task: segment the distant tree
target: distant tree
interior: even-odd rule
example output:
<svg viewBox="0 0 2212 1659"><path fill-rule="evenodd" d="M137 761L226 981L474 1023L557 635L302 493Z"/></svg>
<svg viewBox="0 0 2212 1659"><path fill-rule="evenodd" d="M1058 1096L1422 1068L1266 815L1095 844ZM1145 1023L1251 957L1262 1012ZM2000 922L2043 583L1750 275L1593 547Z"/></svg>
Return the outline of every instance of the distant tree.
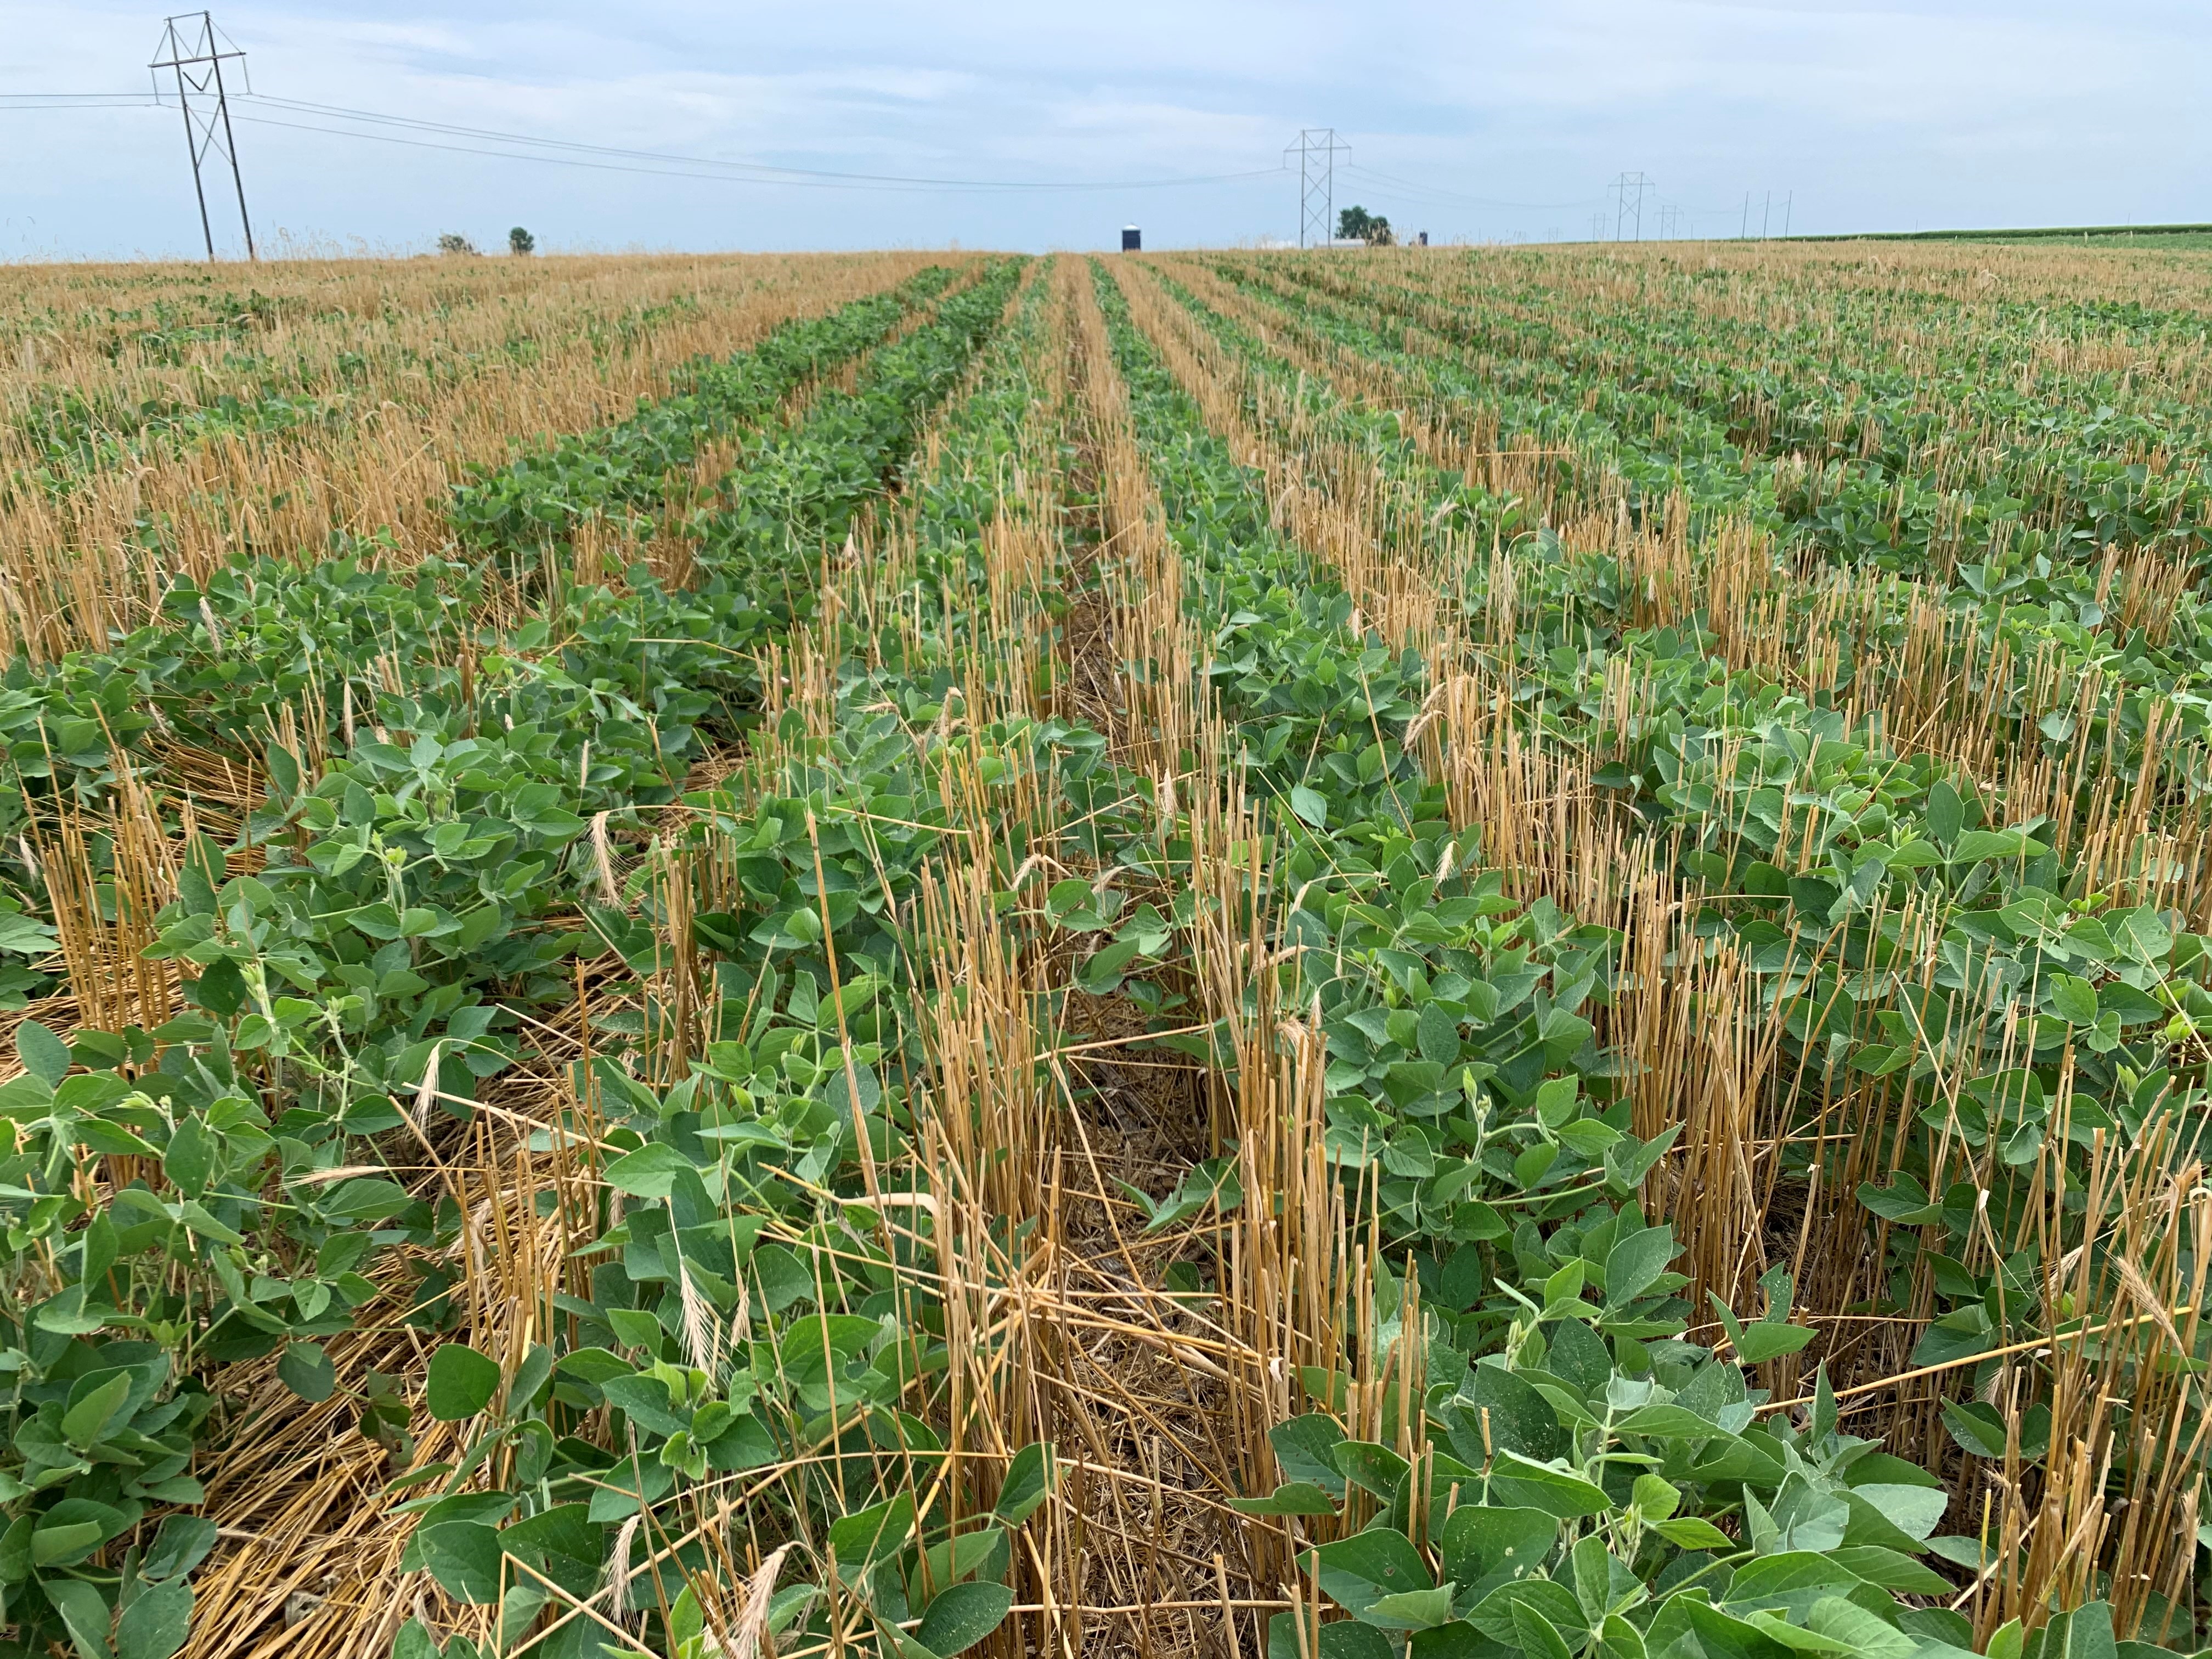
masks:
<svg viewBox="0 0 2212 1659"><path fill-rule="evenodd" d="M1378 246L1391 246L1395 240L1387 217L1370 214L1360 205L1355 205L1340 211L1336 235L1339 240L1358 240Z"/></svg>
<svg viewBox="0 0 2212 1659"><path fill-rule="evenodd" d="M510 254L515 256L528 256L534 252L535 239L524 227L517 226L510 229L507 239Z"/></svg>
<svg viewBox="0 0 2212 1659"><path fill-rule="evenodd" d="M467 237L459 233L442 233L438 239L438 251L441 255L458 256L474 256L478 251Z"/></svg>

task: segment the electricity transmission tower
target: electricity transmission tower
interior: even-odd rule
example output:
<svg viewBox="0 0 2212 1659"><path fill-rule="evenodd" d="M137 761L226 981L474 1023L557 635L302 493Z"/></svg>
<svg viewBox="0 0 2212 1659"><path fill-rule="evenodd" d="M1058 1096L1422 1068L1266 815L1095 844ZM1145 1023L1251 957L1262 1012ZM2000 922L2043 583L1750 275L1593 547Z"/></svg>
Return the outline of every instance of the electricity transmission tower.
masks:
<svg viewBox="0 0 2212 1659"><path fill-rule="evenodd" d="M1623 172L1615 181L1616 205L1615 240L1629 240L1622 234L1624 228L1633 224L1633 240L1641 240L1641 211L1644 192L1656 186L1656 182L1641 171L1632 173Z"/></svg>
<svg viewBox="0 0 2212 1659"><path fill-rule="evenodd" d="M167 17L162 40L149 69L157 98L166 95L158 71L173 70L176 94L184 117L197 198L209 262L216 259L203 171L212 154L229 163L249 260L258 261L231 125L222 64L228 60L238 61L242 76L245 54L215 27L209 11Z"/></svg>
<svg viewBox="0 0 2212 1659"><path fill-rule="evenodd" d="M1673 240L1678 234L1680 210L1677 204L1662 204L1659 209L1659 236L1661 240Z"/></svg>
<svg viewBox="0 0 2212 1659"><path fill-rule="evenodd" d="M1316 244L1326 247L1334 238L1335 223L1333 200L1334 164L1338 153L1349 154L1351 147L1339 140L1334 129L1305 129L1284 152L1286 163L1291 153L1298 155L1301 184L1300 248Z"/></svg>

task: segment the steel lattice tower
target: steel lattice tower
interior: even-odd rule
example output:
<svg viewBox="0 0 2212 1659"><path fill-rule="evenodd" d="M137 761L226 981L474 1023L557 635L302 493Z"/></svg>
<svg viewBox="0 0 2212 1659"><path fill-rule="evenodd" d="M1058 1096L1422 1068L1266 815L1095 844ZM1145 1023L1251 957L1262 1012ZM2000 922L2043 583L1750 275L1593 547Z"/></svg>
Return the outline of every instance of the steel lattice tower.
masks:
<svg viewBox="0 0 2212 1659"><path fill-rule="evenodd" d="M1300 246L1328 246L1334 236L1334 212L1333 204L1334 163L1338 153L1348 154L1351 147L1339 140L1334 129L1303 129L1297 142L1285 149L1285 161L1293 152L1299 156L1301 186Z"/></svg>
<svg viewBox="0 0 2212 1659"><path fill-rule="evenodd" d="M1641 240L1641 210L1645 191L1656 187L1656 182L1641 171L1632 173L1624 172L1615 180L1616 199L1615 240ZM1623 234L1632 225L1634 228L1630 235Z"/></svg>
<svg viewBox="0 0 2212 1659"><path fill-rule="evenodd" d="M229 164L249 260L258 260L230 119L222 64L234 60L243 73L245 54L215 27L209 11L168 17L156 58L149 65L157 98L167 98L158 71L169 69L174 75L174 90L184 117L197 199L209 261L216 258L203 174L209 155L218 155Z"/></svg>

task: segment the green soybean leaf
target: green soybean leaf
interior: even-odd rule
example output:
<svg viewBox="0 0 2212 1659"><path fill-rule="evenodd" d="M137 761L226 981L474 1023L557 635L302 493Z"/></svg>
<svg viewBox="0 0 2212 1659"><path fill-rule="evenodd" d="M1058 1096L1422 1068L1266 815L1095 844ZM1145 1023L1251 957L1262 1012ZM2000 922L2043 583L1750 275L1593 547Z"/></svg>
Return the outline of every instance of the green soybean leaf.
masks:
<svg viewBox="0 0 2212 1659"><path fill-rule="evenodd" d="M911 1492L902 1492L893 1498L842 1518L832 1524L828 1534L828 1545L842 1566L853 1567L866 1565L901 1547L912 1530L915 1518L915 1498Z"/></svg>
<svg viewBox="0 0 2212 1659"><path fill-rule="evenodd" d="M1432 1589L1435 1584L1421 1556L1402 1532L1376 1526L1322 1547L1304 1559L1316 1568L1322 1589L1359 1618L1381 1598L1407 1591Z"/></svg>
<svg viewBox="0 0 2212 1659"><path fill-rule="evenodd" d="M116 1659L172 1659L181 1650L188 1635L195 1595L189 1582L180 1577L143 1584L117 1621L114 1645Z"/></svg>
<svg viewBox="0 0 2212 1659"><path fill-rule="evenodd" d="M915 1634L917 1639L933 1654L949 1656L958 1654L989 1636L1004 1620L1013 1602L1013 1591L1005 1584L970 1581L949 1586L931 1601Z"/></svg>
<svg viewBox="0 0 2212 1659"><path fill-rule="evenodd" d="M39 1526L32 1534L31 1554L33 1564L40 1568L70 1565L88 1557L103 1540L103 1528L94 1521Z"/></svg>
<svg viewBox="0 0 2212 1659"><path fill-rule="evenodd" d="M1635 1231L1618 1242L1608 1253L1605 1262L1606 1295L1608 1309L1626 1306L1657 1280L1680 1250L1670 1224Z"/></svg>
<svg viewBox="0 0 2212 1659"><path fill-rule="evenodd" d="M1912 1637L1840 1595L1830 1595L1815 1601L1806 1619L1807 1627L1815 1633L1844 1643L1845 1651L1870 1659L1912 1659L1917 1645Z"/></svg>
<svg viewBox="0 0 2212 1659"><path fill-rule="evenodd" d="M1279 1484L1269 1498L1230 1499L1230 1506L1240 1513L1253 1516L1333 1516L1337 1512L1334 1503L1322 1488L1310 1482L1295 1481Z"/></svg>
<svg viewBox="0 0 2212 1659"><path fill-rule="evenodd" d="M1733 1540L1710 1522L1697 1516L1681 1516L1650 1522L1650 1528L1669 1542L1686 1550L1724 1550L1734 1547Z"/></svg>
<svg viewBox="0 0 2212 1659"><path fill-rule="evenodd" d="M1346 1484L1334 1460L1334 1448L1347 1438L1340 1425L1324 1413L1310 1413L1273 1425L1267 1434L1281 1473L1290 1482L1310 1484L1338 1498L1344 1496Z"/></svg>
<svg viewBox="0 0 2212 1659"><path fill-rule="evenodd" d="M434 1353L428 1370L425 1401L433 1416L441 1421L458 1421L474 1416L484 1409L496 1393L501 1378L497 1364L465 1345L448 1342Z"/></svg>
<svg viewBox="0 0 2212 1659"><path fill-rule="evenodd" d="M58 1085L69 1073L72 1062L70 1047L59 1036L38 1020L26 1019L20 1024L15 1033L15 1047L27 1071L51 1085Z"/></svg>
<svg viewBox="0 0 2212 1659"><path fill-rule="evenodd" d="M1502 1585L1537 1573L1559 1537L1559 1522L1555 1515L1541 1510L1467 1504L1453 1510L1437 1540L1444 1571L1462 1587L1465 1599L1478 1602Z"/></svg>
<svg viewBox="0 0 2212 1659"><path fill-rule="evenodd" d="M216 1523L204 1517L173 1514L163 1521L153 1545L140 1565L141 1576L149 1579L164 1579L186 1575L211 1553L218 1536Z"/></svg>
<svg viewBox="0 0 2212 1659"><path fill-rule="evenodd" d="M1571 1659L1571 1652L1558 1627L1534 1606L1526 1601L1516 1603L1510 1610L1516 1640L1524 1659Z"/></svg>
<svg viewBox="0 0 2212 1659"><path fill-rule="evenodd" d="M63 1414L61 1424L63 1437L73 1446L87 1449L99 1441L130 1395L132 1378L128 1371L116 1370L105 1380L75 1401Z"/></svg>
<svg viewBox="0 0 2212 1659"><path fill-rule="evenodd" d="M280 1379L295 1394L310 1401L319 1402L331 1398L337 1383L333 1365L321 1346L313 1340L288 1344L279 1359L276 1370Z"/></svg>
<svg viewBox="0 0 2212 1659"><path fill-rule="evenodd" d="M501 1588L502 1548L498 1531L492 1526L472 1521L450 1521L426 1527L421 1534L422 1563L441 1588L459 1601L480 1605L498 1601Z"/></svg>
<svg viewBox="0 0 2212 1659"><path fill-rule="evenodd" d="M2097 993L2088 980L2061 972L2054 972L2050 978L2049 1000L2052 1012L2073 1025L2094 1025L2100 1016Z"/></svg>
<svg viewBox="0 0 2212 1659"><path fill-rule="evenodd" d="M1884 1520L1916 1542L1929 1537L1948 1504L1948 1495L1942 1488L1914 1485L1869 1484L1850 1488L1847 1497L1871 1506Z"/></svg>
<svg viewBox="0 0 2212 1659"><path fill-rule="evenodd" d="M1035 1442L1023 1447L1012 1456L993 1514L1007 1527L1019 1527L1047 1498L1057 1473L1053 1449L1044 1442Z"/></svg>
<svg viewBox="0 0 2212 1659"><path fill-rule="evenodd" d="M667 1199L679 1173L696 1173L696 1167L676 1147L663 1142L652 1142L608 1164L601 1173L609 1184L628 1195L653 1199Z"/></svg>
<svg viewBox="0 0 2212 1659"><path fill-rule="evenodd" d="M107 1639L110 1610L107 1601L92 1583L69 1578L42 1579L40 1588L60 1614L72 1642L84 1659L110 1659L112 1651Z"/></svg>
<svg viewBox="0 0 2212 1659"><path fill-rule="evenodd" d="M1505 1504L1541 1510L1565 1521L1607 1513L1613 1507L1603 1489L1577 1475L1553 1468L1509 1451L1502 1451L1492 1466L1491 1491Z"/></svg>
<svg viewBox="0 0 2212 1659"><path fill-rule="evenodd" d="M1341 1620L1320 1624L1316 1609L1278 1613L1269 1622L1266 1659L1396 1659L1397 1650L1380 1630L1361 1623ZM1298 1621L1305 1620L1302 1633Z"/></svg>

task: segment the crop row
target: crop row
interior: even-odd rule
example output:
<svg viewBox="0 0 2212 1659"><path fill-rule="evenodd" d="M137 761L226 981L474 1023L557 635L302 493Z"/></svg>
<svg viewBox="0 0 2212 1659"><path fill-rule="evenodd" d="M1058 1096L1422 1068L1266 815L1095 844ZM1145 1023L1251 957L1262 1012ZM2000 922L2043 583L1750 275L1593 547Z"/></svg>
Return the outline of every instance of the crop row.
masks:
<svg viewBox="0 0 2212 1659"><path fill-rule="evenodd" d="M619 587L567 580L504 638L476 617L486 566L430 561L402 578L345 561L306 568L260 560L169 601L168 620L106 659L74 658L43 678L16 671L13 754L41 840L103 805L152 813L122 744L265 743L230 848L185 820L170 903L152 923L143 958L179 964L188 1012L81 1033L73 1047L33 1021L19 1028L27 1073L6 1086L18 1139L5 1176L20 1316L14 1322L9 1616L75 1627L115 1602L79 1565L137 1522L149 1502L190 1503L197 1486L181 1473L211 1420L206 1366L281 1350L278 1375L311 1401L337 1386L325 1344L380 1302L379 1260L393 1245L443 1253L461 1221L449 1200L375 1172L438 1121L476 1115L484 1085L526 1055L520 1012L568 994L561 963L592 935L574 913L605 866L585 814L620 818L670 800L707 743L740 738L759 702L750 653L808 611L810 571L902 461L926 416L997 320L1017 270L1002 263L900 338L867 353L852 391L828 391L751 439L699 530L692 587L665 586L639 566ZM666 409L650 407L627 426L461 492L468 532L522 560L566 568L558 535L588 479L602 500L627 500L712 435L758 422L808 374L867 348L900 310L943 285L942 271L881 300L789 328ZM62 932L98 930L97 891L137 893L129 829L97 843L111 861L70 896L52 854L39 862ZM161 1606L190 1607L184 1573L213 1541L213 1526L182 1518ZM103 1158L124 1159L100 1188L78 1180ZM749 507L757 489L787 505L772 521ZM465 516L489 499L520 512Z"/></svg>
<svg viewBox="0 0 2212 1659"><path fill-rule="evenodd" d="M1760 553L1747 595L1717 582L1710 611L1676 612L1707 629L1729 628L1740 642L1748 629L1754 658L1800 669L1825 646L1833 672L1813 691L1820 702L1868 709L1902 701L1896 725L1909 732L1920 700L1946 701L1945 679L1971 691L1960 697L2023 768L2059 752L2094 754L2149 796L2160 791L2156 762L2144 769L2147 732L2182 746L2162 763L2183 778L2200 772L2205 707L2195 670L2193 600L2179 598L2176 614L2156 616L2156 641L2141 626L2119 628L2110 569L2023 559L2014 568L1968 567L1961 586L1932 601L1919 583L1875 584L1837 608L1827 589L1771 574ZM1650 532L1668 500L1686 501L1693 545L1679 568L1623 559L1613 590L1626 595L1654 581L1698 584L1688 566L1729 546L1721 527L1761 517L1745 493L1753 481L1717 434L1704 465L1686 466L1680 451L1655 453L1637 434L1577 404L1509 397L1448 356L1407 353L1354 307L1293 306L1271 289L1260 297L1285 307L1281 318L1395 374L1446 422L1465 428L1480 419L1572 454L1581 495L1604 501L1609 478L1620 477ZM1752 623L1728 612L1764 590L1784 601ZM1933 627L1933 654L1918 647L1922 628ZM1785 639L1802 647L1794 659Z"/></svg>
<svg viewBox="0 0 2212 1659"><path fill-rule="evenodd" d="M2113 912L2065 901L2067 872L2024 828L1984 830L1941 775L1854 743L1835 717L1712 671L1694 653L1605 629L1586 605L1571 617L1539 608L1537 633L1514 653L1531 683L1504 687L1504 704L1528 709L1534 731L1570 743L1597 709L1607 651L1631 655L1641 674L1673 674L1654 688L1657 714L1626 762L1646 789L1645 835L1683 850L1681 874L1735 902L1702 908L1688 937L1749 967L1751 994L1787 1060L1776 1070L1784 1133L1871 1117L1898 1181L1863 1190L1875 1211L1853 1230L1880 1239L1882 1218L1930 1231L1892 1241L1897 1315L1911 1316L1914 1274L1934 1285L1942 1308L1913 1360L1954 1367L2051 1316L2037 1250L2051 1223L2037 1206L2061 1163L2077 1193L2115 1141L2130 1140L2150 1162L2164 1156L2184 1081L2166 1070L2177 1012L2200 1018L2204 945L2147 908ZM1413 1016L1392 1032L1388 1010L1373 1030L1332 1028L1331 1054L1348 1077L1359 1064L1415 1065L1435 1045L1447 1079L1455 1060ZM1513 1172L1532 1196L1589 1185L1573 1163L1535 1149ZM1580 1055L1587 1090L1636 1096L1636 1055L1617 1052ZM1884 1547L1917 1552L1943 1505L1899 1495L1895 1515L1922 1513L1929 1525L1908 1544L1881 1533ZM1937 1477L1885 1455L1869 1469L1927 1492ZM1873 1450L1844 1437L1822 1454L1838 1479ZM1951 1423L1959 1446L1986 1456L1994 1444L1970 1413ZM2131 1424L2136 1459L2159 1460L2157 1426ZM2059 1222L2058 1238L2103 1241L2114 1218L2098 1214L2084 1233ZM1945 1197L1937 1166L1966 1153L1970 1169ZM1549 1247L1533 1261L1565 1273L1574 1261ZM1725 1486L1708 1503L1755 1513ZM1934 984L1898 971L1933 957ZM1898 1079L1893 1098L1852 1073ZM1402 911L1401 926L1431 908L1432 892ZM1249 353L1255 348L1216 315L1207 320ZM1614 971L1595 975L1601 992L1626 964L1606 951ZM1981 1256L1979 1228L2008 1247ZM1453 500L1462 480L1438 478L1440 499ZM1390 1145L1389 1118L1362 1127ZM1291 377L1279 362L1260 365L1278 384ZM1297 423L1309 431L1328 424L1325 409ZM1386 750L1369 769L1380 781L1391 770ZM1570 1250L1579 1226L1571 1222L1557 1235ZM1979 1563L1978 1545L1945 1551Z"/></svg>

